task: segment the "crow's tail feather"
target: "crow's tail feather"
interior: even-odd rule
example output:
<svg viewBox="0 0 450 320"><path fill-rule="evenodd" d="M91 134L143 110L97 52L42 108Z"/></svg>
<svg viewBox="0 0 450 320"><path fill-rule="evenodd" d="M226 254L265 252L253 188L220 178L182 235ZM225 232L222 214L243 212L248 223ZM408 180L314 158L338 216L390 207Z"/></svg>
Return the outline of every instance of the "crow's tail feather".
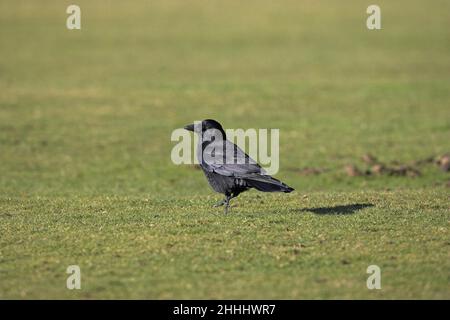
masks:
<svg viewBox="0 0 450 320"><path fill-rule="evenodd" d="M294 189L290 187L282 182L268 175L252 175L244 178L248 185L260 191L267 192L283 192L288 193L293 191Z"/></svg>

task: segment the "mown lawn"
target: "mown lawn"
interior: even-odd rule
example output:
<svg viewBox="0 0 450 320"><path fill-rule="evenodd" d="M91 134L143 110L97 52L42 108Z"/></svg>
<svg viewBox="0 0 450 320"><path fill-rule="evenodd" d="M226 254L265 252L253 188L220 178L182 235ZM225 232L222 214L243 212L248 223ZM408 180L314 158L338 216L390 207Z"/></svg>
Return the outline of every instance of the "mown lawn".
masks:
<svg viewBox="0 0 450 320"><path fill-rule="evenodd" d="M382 31L370 31L365 28L366 8L372 2L304 1L143 1L123 2L78 0L82 13L82 31L68 31L65 26L67 1L0 1L0 298L142 298L151 299L174 298L384 298L450 298L449 175L433 163L417 164L418 176L380 174L348 176L343 168L350 163L364 171L369 168L360 158L370 152L389 167L450 153L450 3L446 1L377 1L382 11ZM221 210L210 206L221 197L210 190L202 173L191 166L175 166L170 159L172 130L204 118L216 118L227 128L280 128L280 172L275 176L297 189L292 194L264 194L251 191L234 200L230 215L224 216ZM82 275L82 290L66 289L66 267L79 264ZM382 269L382 290L368 290L366 268L374 263ZM306 174L304 168L320 169L318 174Z"/></svg>

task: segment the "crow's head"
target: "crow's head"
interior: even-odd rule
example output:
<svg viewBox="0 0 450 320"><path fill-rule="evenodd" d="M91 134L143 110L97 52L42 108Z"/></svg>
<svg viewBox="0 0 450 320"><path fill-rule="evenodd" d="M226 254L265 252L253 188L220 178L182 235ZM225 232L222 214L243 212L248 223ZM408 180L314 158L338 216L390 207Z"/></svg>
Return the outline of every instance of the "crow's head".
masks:
<svg viewBox="0 0 450 320"><path fill-rule="evenodd" d="M225 133L220 123L214 120L210 119L207 119L200 122L197 122L193 124L185 125L184 129L195 132L200 133L200 127L201 129L202 134L203 133L208 130L212 130L213 129L218 130L222 133L225 134ZM201 128L200 126L201 123Z"/></svg>

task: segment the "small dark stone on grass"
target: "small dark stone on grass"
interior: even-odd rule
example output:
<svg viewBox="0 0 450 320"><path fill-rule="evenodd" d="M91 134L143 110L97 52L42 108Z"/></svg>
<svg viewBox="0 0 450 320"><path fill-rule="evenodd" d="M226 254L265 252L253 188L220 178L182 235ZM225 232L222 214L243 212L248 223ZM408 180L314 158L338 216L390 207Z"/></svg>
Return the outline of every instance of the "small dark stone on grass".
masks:
<svg viewBox="0 0 450 320"><path fill-rule="evenodd" d="M429 156L431 157L427 157L427 158L415 161L411 164L414 166L416 166L432 163L435 161L435 157L433 156Z"/></svg>

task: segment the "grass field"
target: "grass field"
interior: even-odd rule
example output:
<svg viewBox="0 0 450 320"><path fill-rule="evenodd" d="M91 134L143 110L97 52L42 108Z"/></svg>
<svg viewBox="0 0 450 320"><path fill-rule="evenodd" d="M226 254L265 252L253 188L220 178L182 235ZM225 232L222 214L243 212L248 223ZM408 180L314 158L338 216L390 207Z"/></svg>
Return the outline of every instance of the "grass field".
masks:
<svg viewBox="0 0 450 320"><path fill-rule="evenodd" d="M382 11L382 31L368 31L365 26L367 1L132 1L76 1L82 12L82 30L66 30L66 8L73 1L0 1L0 299L191 298L313 298L450 299L450 201L448 183L450 176L431 163L420 166L420 177L378 175L349 177L342 168L351 163L365 170L361 156L369 152L385 163L407 163L450 152L450 1L377 1ZM204 118L215 118L227 128L280 128L280 172L275 176L297 189L292 194L265 194L252 191L235 198L229 216L210 206L222 197L211 191L202 173L191 166L175 166L170 160L172 130ZM79 264L82 275L82 290L66 289L66 267ZM367 290L367 268L374 263L382 269L382 290ZM302 168L324 168L321 174L302 175Z"/></svg>

